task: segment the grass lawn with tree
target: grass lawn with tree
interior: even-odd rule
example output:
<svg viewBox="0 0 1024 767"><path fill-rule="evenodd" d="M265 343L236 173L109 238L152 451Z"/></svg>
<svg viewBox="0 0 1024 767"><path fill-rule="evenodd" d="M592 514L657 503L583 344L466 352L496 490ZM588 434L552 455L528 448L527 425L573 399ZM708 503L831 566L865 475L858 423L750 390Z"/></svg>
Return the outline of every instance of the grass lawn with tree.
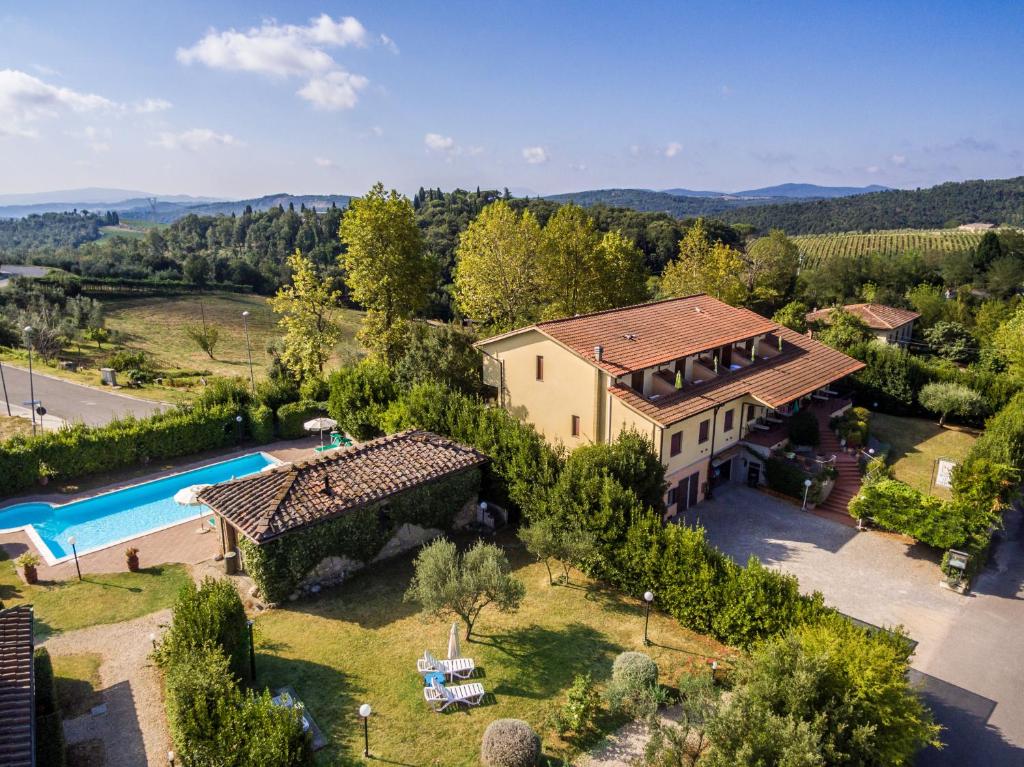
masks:
<svg viewBox="0 0 1024 767"><path fill-rule="evenodd" d="M183 565L165 565L143 569L136 573L86 574L83 581L43 582L33 585L26 585L18 576L13 560L0 548L0 601L7 607L28 603L33 605L35 616L35 631L38 638L95 625L119 622L139 617L170 606L182 586L191 579Z"/></svg>
<svg viewBox="0 0 1024 767"><path fill-rule="evenodd" d="M259 616L256 623L257 682L271 688L292 685L328 738L328 746L316 757L319 765L362 765L362 726L356 711L363 702L374 709L369 722L370 751L375 761L392 764L466 766L479 764L480 742L489 722L506 717L525 719L543 738L545 754L561 754L571 746L544 725L549 715L562 704L576 674L592 673L598 685L608 681L614 656L629 649L647 653L659 664L661 682L674 686L683 670L698 668L731 652L713 640L686 630L669 617L653 612L650 619L651 647L643 645L644 613L642 602L605 589L574 572L571 584L550 586L546 570L514 542L505 547L515 574L528 589L519 611L508 615L486 608L474 628L474 640L462 643L462 655L473 658L478 670L475 678L488 692L482 706L434 714L424 702L422 678L416 673L416 660L427 650L445 658L450 621L422 619L416 605L402 600L413 573L410 557L384 562L314 600L292 603ZM613 728L622 721L606 719L605 728Z"/></svg>
<svg viewBox="0 0 1024 767"><path fill-rule="evenodd" d="M872 435L880 441L890 445L889 462L896 478L923 492L930 492L939 497L950 498L948 489L931 486L936 460L946 458L959 462L964 458L976 439L975 435L959 428L942 428L934 421L924 419L900 417L872 412L870 426Z"/></svg>

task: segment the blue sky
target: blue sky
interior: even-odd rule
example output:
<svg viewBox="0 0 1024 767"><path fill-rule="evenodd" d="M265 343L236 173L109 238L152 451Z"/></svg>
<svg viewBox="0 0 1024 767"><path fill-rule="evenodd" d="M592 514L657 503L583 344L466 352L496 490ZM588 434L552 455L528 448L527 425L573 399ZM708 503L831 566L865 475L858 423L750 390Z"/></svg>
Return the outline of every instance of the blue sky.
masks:
<svg viewBox="0 0 1024 767"><path fill-rule="evenodd" d="M262 2L0 3L0 194L89 186L236 197L273 193L362 193L376 180L410 193L419 186L508 187L521 192L548 193L614 186L735 190L788 181L852 185L876 183L912 188L955 179L1024 176L1024 3L861 3L447 2Z"/></svg>

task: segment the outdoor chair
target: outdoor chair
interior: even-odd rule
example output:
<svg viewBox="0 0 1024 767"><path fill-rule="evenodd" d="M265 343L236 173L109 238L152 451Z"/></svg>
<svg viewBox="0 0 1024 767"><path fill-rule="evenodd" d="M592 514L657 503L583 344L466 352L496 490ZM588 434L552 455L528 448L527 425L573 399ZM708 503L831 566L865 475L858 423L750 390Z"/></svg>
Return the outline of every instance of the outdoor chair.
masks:
<svg viewBox="0 0 1024 767"><path fill-rule="evenodd" d="M417 670L422 675L434 672L443 674L454 679L465 679L471 677L475 669L475 664L472 658L459 658L447 660L440 660L427 650L422 658L417 659Z"/></svg>
<svg viewBox="0 0 1024 767"><path fill-rule="evenodd" d="M424 696L427 703L435 712L442 712L449 706L455 704L464 704L468 706L478 706L482 701L486 691L480 683L473 683L451 686L446 686L434 681L431 685L424 688Z"/></svg>
<svg viewBox="0 0 1024 767"><path fill-rule="evenodd" d="M323 452L343 447L351 446L352 442L347 436L338 432L331 432L331 443L315 448L315 452Z"/></svg>

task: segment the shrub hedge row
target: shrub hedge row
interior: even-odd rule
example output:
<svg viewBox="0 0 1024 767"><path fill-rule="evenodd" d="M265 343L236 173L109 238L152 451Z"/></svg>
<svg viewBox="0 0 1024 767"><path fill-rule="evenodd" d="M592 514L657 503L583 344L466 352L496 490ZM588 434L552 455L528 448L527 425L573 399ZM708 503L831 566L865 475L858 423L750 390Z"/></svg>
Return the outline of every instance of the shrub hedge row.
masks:
<svg viewBox="0 0 1024 767"><path fill-rule="evenodd" d="M310 420L322 415L327 411L326 403L304 400L281 405L277 411L277 432L279 437L283 439L297 439L309 435L302 426Z"/></svg>

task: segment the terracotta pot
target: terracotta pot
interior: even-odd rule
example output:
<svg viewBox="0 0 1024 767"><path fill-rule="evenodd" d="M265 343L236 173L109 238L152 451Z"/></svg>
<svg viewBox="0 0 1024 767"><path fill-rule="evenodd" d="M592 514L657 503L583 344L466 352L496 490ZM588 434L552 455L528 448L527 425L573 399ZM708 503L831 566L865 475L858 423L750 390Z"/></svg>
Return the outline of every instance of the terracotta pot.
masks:
<svg viewBox="0 0 1024 767"><path fill-rule="evenodd" d="M139 559L137 555L133 556L127 557L127 564L129 571L133 572L137 572L139 569Z"/></svg>
<svg viewBox="0 0 1024 767"><path fill-rule="evenodd" d="M38 583L38 574L35 566L27 565L22 568L22 576L26 584L32 585Z"/></svg>

